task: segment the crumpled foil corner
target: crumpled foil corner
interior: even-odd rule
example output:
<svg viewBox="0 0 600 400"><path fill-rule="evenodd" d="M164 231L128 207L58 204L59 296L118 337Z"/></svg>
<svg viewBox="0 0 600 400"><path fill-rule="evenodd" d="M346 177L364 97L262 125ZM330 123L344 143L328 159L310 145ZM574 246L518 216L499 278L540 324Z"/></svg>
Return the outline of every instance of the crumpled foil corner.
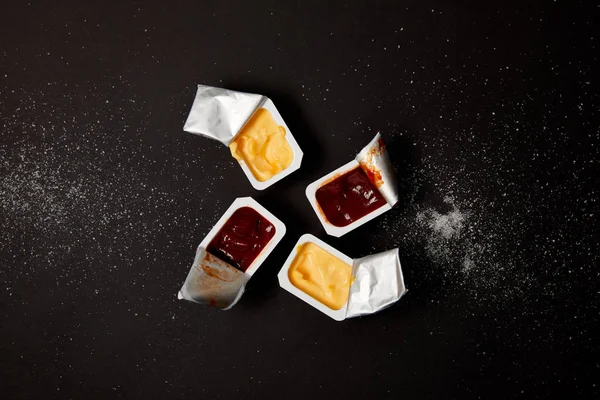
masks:
<svg viewBox="0 0 600 400"><path fill-rule="evenodd" d="M386 147L379 131L368 145L359 152L355 159L367 174L369 179L379 190L382 195L390 206L394 205L399 201L397 181L394 170Z"/></svg>
<svg viewBox="0 0 600 400"><path fill-rule="evenodd" d="M187 132L204 136L217 140L228 146L245 124L266 99L265 96L202 85L198 85L196 95L183 129Z"/></svg>
<svg viewBox="0 0 600 400"><path fill-rule="evenodd" d="M406 292L399 256L398 248L391 250L354 260L353 265L353 273L354 281L350 288L349 298L347 307L346 318L351 318L374 313L382 310L390 306L399 300Z"/></svg>
<svg viewBox="0 0 600 400"><path fill-rule="evenodd" d="M178 299L183 299L201 304L207 304L225 310L232 308L239 300L242 296L250 276L207 252L204 248L198 247L194 262L183 285L178 294Z"/></svg>

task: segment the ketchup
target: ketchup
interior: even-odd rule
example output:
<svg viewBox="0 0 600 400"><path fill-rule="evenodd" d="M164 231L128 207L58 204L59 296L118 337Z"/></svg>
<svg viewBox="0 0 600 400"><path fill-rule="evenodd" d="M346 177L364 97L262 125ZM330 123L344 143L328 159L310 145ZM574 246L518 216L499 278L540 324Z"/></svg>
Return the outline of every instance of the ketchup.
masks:
<svg viewBox="0 0 600 400"><path fill-rule="evenodd" d="M316 199L327 220L334 226L344 227L368 214L387 203L379 191L368 178L366 173L361 167L357 167L322 186L316 192Z"/></svg>
<svg viewBox="0 0 600 400"><path fill-rule="evenodd" d="M244 272L252 263L275 234L276 229L274 225L253 209L249 207L241 207L233 213L211 241L207 248L208 252Z"/></svg>

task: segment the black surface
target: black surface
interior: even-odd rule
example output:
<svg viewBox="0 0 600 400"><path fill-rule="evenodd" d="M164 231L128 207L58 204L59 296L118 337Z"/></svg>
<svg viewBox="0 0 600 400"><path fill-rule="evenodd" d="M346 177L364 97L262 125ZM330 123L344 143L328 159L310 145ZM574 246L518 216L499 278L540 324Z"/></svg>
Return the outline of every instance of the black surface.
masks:
<svg viewBox="0 0 600 400"><path fill-rule="evenodd" d="M591 398L598 395L598 163L597 6L591 2L478 2L441 1L359 2L338 5L316 2L175 1L171 2L2 2L0 13L0 258L2 267L0 295L1 397L9 399L56 398L509 398ZM409 293L398 304L376 315L337 323L280 289L275 276L299 235L313 232L353 258L399 246ZM305 153L303 168L266 191L255 192L222 144L181 131L198 82L271 96ZM251 195L287 224L287 235L252 280L242 300L232 311L223 312L178 300L175 296L192 262L194 249L235 197ZM403 198L397 208L340 239L326 236L303 194L307 184L351 159L378 129L384 134L398 173Z"/></svg>

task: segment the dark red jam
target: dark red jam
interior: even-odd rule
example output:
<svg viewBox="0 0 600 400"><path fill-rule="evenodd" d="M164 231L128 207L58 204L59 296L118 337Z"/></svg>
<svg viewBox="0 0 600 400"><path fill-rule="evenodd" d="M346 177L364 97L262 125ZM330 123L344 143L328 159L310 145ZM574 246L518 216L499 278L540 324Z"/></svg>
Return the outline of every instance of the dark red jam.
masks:
<svg viewBox="0 0 600 400"><path fill-rule="evenodd" d="M211 241L207 248L208 252L244 272L252 263L275 234L276 229L274 225L253 209L249 207L242 207L233 213Z"/></svg>
<svg viewBox="0 0 600 400"><path fill-rule="evenodd" d="M344 227L368 214L387 203L377 188L371 183L363 169L358 167L336 178L332 181L320 187L316 192L316 199L327 220L334 226Z"/></svg>

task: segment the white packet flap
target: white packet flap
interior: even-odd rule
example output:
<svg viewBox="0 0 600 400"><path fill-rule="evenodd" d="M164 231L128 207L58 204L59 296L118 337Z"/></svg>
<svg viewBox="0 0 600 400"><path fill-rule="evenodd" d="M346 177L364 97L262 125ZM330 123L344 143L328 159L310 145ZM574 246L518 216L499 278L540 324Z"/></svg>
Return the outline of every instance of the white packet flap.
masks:
<svg viewBox="0 0 600 400"><path fill-rule="evenodd" d="M391 161L384 142L379 132L378 132L368 145L361 150L355 159L367 174L369 179L379 190L382 195L390 206L395 205L398 201L398 191L396 178Z"/></svg>
<svg viewBox="0 0 600 400"><path fill-rule="evenodd" d="M204 248L198 247L193 265L181 289L178 294L178 298L227 310L234 306L242 296L250 276L207 252Z"/></svg>
<svg viewBox="0 0 600 400"><path fill-rule="evenodd" d="M379 311L388 307L400 299L402 295L406 292L399 257L399 253L398 248L358 259L353 260L353 273L354 281L350 288L349 296L346 314L346 318L355 317L374 313Z"/></svg>
<svg viewBox="0 0 600 400"><path fill-rule="evenodd" d="M202 135L219 141L228 146L233 139L254 113L267 98L261 95L235 91L210 86L198 85L196 96L183 129L187 132Z"/></svg>

